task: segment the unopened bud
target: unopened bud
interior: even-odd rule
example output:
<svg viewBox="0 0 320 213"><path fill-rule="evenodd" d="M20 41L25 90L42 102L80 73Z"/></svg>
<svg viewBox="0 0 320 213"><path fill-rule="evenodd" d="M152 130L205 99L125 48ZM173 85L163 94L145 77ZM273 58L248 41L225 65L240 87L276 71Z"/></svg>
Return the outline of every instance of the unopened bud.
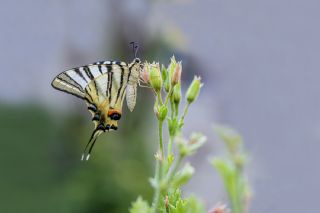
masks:
<svg viewBox="0 0 320 213"><path fill-rule="evenodd" d="M163 65L162 70L162 79L164 83L164 88L167 93L169 92L170 88L171 84L170 86L170 76L168 70L169 69L166 69Z"/></svg>
<svg viewBox="0 0 320 213"><path fill-rule="evenodd" d="M152 87L153 87L156 92L160 92L160 91L162 87L162 78L159 65L158 63L156 64L151 64L150 71L150 83Z"/></svg>
<svg viewBox="0 0 320 213"><path fill-rule="evenodd" d="M189 103L193 103L191 102L195 101L199 94L200 90L200 88L201 88L203 84L201 82L201 78L196 76L195 76L191 84L188 89L186 94L186 98Z"/></svg>
<svg viewBox="0 0 320 213"><path fill-rule="evenodd" d="M168 70L171 77L172 77L173 73L174 73L175 69L177 63L174 56L172 56L171 59L170 63L168 67Z"/></svg>
<svg viewBox="0 0 320 213"><path fill-rule="evenodd" d="M168 109L166 105L162 105L159 110L159 117L158 117L160 121L166 120L164 119L166 118L168 111Z"/></svg>
<svg viewBox="0 0 320 213"><path fill-rule="evenodd" d="M179 83L175 85L173 91L173 100L175 104L179 104L181 99L181 87L180 83Z"/></svg>
<svg viewBox="0 0 320 213"><path fill-rule="evenodd" d="M144 83L148 84L150 79L149 67L150 66L146 63L141 72L141 77Z"/></svg>
<svg viewBox="0 0 320 213"><path fill-rule="evenodd" d="M182 66L181 62L177 62L179 63L176 63L175 69L172 76L172 85L176 85L176 84L180 83L181 79Z"/></svg>

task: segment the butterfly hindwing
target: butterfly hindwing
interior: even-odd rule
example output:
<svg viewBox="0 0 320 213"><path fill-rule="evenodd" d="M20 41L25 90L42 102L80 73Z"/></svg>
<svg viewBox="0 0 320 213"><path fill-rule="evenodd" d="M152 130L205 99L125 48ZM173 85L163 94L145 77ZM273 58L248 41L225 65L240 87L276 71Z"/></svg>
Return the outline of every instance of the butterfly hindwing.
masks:
<svg viewBox="0 0 320 213"><path fill-rule="evenodd" d="M127 105L130 111L133 111L134 107L135 107L136 101L137 85L135 84L133 85L128 85L126 89L126 99Z"/></svg>

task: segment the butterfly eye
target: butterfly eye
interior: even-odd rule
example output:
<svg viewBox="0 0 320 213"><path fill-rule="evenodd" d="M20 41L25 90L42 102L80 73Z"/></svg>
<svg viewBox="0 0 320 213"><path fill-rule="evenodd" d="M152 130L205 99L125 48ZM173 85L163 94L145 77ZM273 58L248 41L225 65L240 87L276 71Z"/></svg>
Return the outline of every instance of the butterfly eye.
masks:
<svg viewBox="0 0 320 213"><path fill-rule="evenodd" d="M136 58L135 61L135 63L141 63L141 60L138 58Z"/></svg>
<svg viewBox="0 0 320 213"><path fill-rule="evenodd" d="M121 114L115 112L109 115L109 117L113 120L120 120L121 116Z"/></svg>

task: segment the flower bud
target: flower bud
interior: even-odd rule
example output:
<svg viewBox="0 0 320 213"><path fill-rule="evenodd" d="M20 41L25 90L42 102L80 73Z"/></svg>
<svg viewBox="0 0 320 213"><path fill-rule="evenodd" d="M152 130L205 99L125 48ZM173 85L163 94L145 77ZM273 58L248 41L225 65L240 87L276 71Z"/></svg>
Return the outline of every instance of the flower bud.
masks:
<svg viewBox="0 0 320 213"><path fill-rule="evenodd" d="M179 104L181 99L181 87L180 83L179 83L175 85L173 91L173 100L175 104Z"/></svg>
<svg viewBox="0 0 320 213"><path fill-rule="evenodd" d="M162 80L165 81L166 81L169 76L168 75L166 67L163 65L161 66Z"/></svg>
<svg viewBox="0 0 320 213"><path fill-rule="evenodd" d="M141 77L144 83L149 84L150 76L149 68L149 64L146 63L141 72Z"/></svg>
<svg viewBox="0 0 320 213"><path fill-rule="evenodd" d="M166 120L164 119L166 118L168 111L168 109L166 105L162 105L159 110L159 116L158 117L160 121Z"/></svg>
<svg viewBox="0 0 320 213"><path fill-rule="evenodd" d="M186 98L189 103L193 103L191 102L195 101L199 94L200 90L200 88L201 88L203 84L201 82L201 78L196 76L195 76L191 84L188 89L186 94Z"/></svg>
<svg viewBox="0 0 320 213"><path fill-rule="evenodd" d="M176 85L176 84L180 83L181 79L182 66L181 62L180 62L176 63L176 64L172 77L172 82L171 80L172 85Z"/></svg>
<svg viewBox="0 0 320 213"><path fill-rule="evenodd" d="M150 71L150 83L153 88L156 92L160 92L160 91L162 87L162 78L159 65L158 63L156 64L151 64Z"/></svg>
<svg viewBox="0 0 320 213"><path fill-rule="evenodd" d="M168 68L167 70L164 66L162 69L162 78L164 82L164 88L167 93L170 91L170 86L171 88L170 81L170 76L168 70Z"/></svg>
<svg viewBox="0 0 320 213"><path fill-rule="evenodd" d="M177 62L176 61L174 56L172 56L171 59L171 61L168 67L168 71L170 76L172 77L173 74L175 70Z"/></svg>
<svg viewBox="0 0 320 213"><path fill-rule="evenodd" d="M166 92L169 93L171 86L170 82L170 78L168 77L166 81L164 83L164 87Z"/></svg>

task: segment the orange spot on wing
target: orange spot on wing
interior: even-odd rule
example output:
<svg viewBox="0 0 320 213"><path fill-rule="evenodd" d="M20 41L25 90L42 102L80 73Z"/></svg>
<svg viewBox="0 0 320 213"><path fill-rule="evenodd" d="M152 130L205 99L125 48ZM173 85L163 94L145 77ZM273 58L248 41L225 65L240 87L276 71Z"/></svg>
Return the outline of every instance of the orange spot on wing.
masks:
<svg viewBox="0 0 320 213"><path fill-rule="evenodd" d="M108 114L108 116L110 116L115 113L121 114L121 112L117 110L111 109L109 109Z"/></svg>

